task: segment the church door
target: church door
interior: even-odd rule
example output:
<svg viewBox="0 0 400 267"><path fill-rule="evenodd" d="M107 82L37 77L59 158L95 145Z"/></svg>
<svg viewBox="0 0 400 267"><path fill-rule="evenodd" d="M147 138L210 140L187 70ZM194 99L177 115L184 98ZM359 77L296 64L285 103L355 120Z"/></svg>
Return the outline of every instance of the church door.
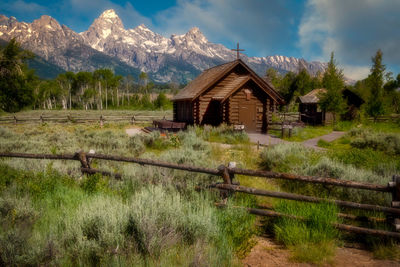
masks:
<svg viewBox="0 0 400 267"><path fill-rule="evenodd" d="M245 130L248 131L256 131L256 120L257 122L256 113L256 105L253 103L245 103L241 102L239 106L239 122L244 125L245 125Z"/></svg>

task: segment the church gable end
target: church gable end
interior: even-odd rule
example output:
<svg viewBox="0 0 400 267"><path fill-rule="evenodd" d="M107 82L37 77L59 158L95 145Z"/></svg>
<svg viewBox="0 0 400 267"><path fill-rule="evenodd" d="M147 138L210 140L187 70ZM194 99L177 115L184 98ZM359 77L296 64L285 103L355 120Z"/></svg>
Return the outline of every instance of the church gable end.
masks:
<svg viewBox="0 0 400 267"><path fill-rule="evenodd" d="M273 87L264 81L239 59L239 60L218 66L205 71L174 97L174 120L179 121L184 121L188 123L217 125L221 123L236 124L243 124L247 130L252 131L262 132L266 131L268 122L270 117L270 110L274 111L277 104L283 104L283 99L273 88ZM192 111L187 111L189 106Z"/></svg>

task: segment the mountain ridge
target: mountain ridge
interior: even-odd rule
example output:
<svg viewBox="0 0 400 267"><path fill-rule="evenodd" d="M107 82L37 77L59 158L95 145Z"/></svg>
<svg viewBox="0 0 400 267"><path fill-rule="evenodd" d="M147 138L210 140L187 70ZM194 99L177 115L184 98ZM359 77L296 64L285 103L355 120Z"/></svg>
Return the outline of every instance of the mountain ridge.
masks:
<svg viewBox="0 0 400 267"><path fill-rule="evenodd" d="M221 44L209 42L205 35L196 27L191 28L187 33L180 35L173 34L168 38L152 31L143 24L131 29L125 29L122 21L113 9L105 10L98 18L97 17L85 32L77 33L64 25L60 25L54 18L44 15L31 23L19 22L13 17L8 18L0 14L0 38L8 41L12 38L16 38L23 48L30 50L51 63L65 70L78 71L84 70L91 71L98 68L105 67L115 69L127 69L136 75L140 71L146 71L155 82L187 82L193 79L205 69L236 59L235 53ZM263 76L268 68L272 67L283 73L290 71L296 72L304 67L312 76L324 71L326 64L317 61L309 62L303 59L281 56L251 57L241 54L240 58L259 74Z"/></svg>

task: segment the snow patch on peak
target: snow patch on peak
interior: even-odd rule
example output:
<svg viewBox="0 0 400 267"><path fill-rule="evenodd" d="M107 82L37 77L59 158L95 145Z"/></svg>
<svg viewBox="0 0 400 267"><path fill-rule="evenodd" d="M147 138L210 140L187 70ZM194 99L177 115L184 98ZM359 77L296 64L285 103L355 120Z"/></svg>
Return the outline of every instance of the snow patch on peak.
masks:
<svg viewBox="0 0 400 267"><path fill-rule="evenodd" d="M119 18L115 11L113 10L115 9L110 9L105 11L99 16L102 18L108 19Z"/></svg>
<svg viewBox="0 0 400 267"><path fill-rule="evenodd" d="M202 34L199 28L197 27L193 27L187 32L190 33L201 33Z"/></svg>
<svg viewBox="0 0 400 267"><path fill-rule="evenodd" d="M148 27L143 24L139 24L141 25L137 26L137 29L139 29L143 31L147 31L152 32Z"/></svg>

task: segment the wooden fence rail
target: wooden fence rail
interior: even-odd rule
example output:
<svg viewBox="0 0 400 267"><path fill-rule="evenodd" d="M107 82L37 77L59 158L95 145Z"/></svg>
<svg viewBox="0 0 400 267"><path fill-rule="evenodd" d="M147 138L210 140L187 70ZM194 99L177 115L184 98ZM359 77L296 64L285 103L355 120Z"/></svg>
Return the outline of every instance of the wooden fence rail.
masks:
<svg viewBox="0 0 400 267"><path fill-rule="evenodd" d="M342 207L374 211L390 214L387 218L394 222L395 229L400 230L399 222L400 214L400 177L394 176L392 181L385 186L330 178L307 176L266 171L242 169L233 167L235 164L231 164L227 167L221 164L217 169L171 163L154 160L92 153L86 153L82 151L73 154L64 154L60 155L46 154L12 153L8 152L0 153L0 158L8 157L17 158L59 160L73 160L81 162L81 170L83 174L90 174L101 173L102 175L113 176L119 180L122 176L118 174L91 168L90 164L92 159L116 161L122 162L135 163L142 165L146 165L207 174L222 177L223 183L212 184L207 188L215 188L222 191L226 197L226 192L238 192L262 196L280 198L300 201L317 203L324 202L330 202ZM329 199L325 199L314 197L282 192L277 192L240 186L237 182L233 182L234 174L276 179L284 179L288 180L330 185L356 189L369 190L385 193L391 193L393 200L391 207L358 203L348 201ZM341 224L333 224L338 229L352 232L400 238L400 233L364 228ZM246 208L250 213L265 216L294 216L292 215L283 215L272 211L268 211L257 209ZM356 218L358 216L348 215L347 219ZM376 219L370 218L372 221Z"/></svg>
<svg viewBox="0 0 400 267"><path fill-rule="evenodd" d="M74 117L70 115L62 116L42 116L44 115L36 116L17 116L0 116L0 123L4 124L15 123L13 124L22 123L42 123L46 122L61 123L67 123L69 122L74 123L97 122L101 124L105 122L117 122L126 121L131 123L138 122L148 122L159 119L172 119L172 115L163 116L165 115L110 115L90 116Z"/></svg>

